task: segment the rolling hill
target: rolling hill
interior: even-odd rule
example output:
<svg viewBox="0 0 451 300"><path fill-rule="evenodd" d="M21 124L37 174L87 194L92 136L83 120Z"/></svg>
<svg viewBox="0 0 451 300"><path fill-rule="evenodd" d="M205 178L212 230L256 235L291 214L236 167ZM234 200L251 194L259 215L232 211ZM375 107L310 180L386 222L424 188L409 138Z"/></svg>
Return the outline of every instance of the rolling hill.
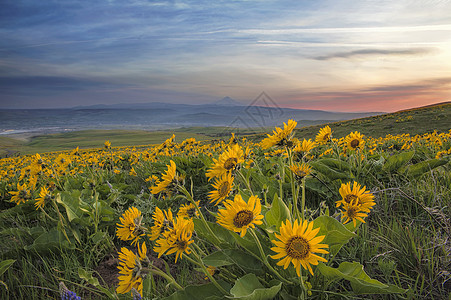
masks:
<svg viewBox="0 0 451 300"><path fill-rule="evenodd" d="M16 153L29 154L48 151L69 150L79 146L83 148L94 147L102 147L104 140L110 140L114 146L131 146L161 143L175 133L178 142L190 137L194 137L198 140L207 140L225 138L229 138L231 132L247 137L252 140L259 141L274 129L273 127L237 128L218 126L213 127L191 126L187 126L179 128L152 131L136 130L97 130L75 131L63 133L45 134L36 136L24 134L0 136L0 157ZM451 102L445 102L434 105L374 116L343 121L324 122L320 120L312 121L306 121L297 119L298 125L295 133L297 138L315 138L320 128L328 125L332 128L334 137L340 138L354 131L358 131L366 136L378 137L406 133L413 135L436 131L443 132L451 130ZM179 121L194 119L205 120L217 118L213 113L200 113L186 114ZM170 114L172 110L160 107L154 114ZM282 126L289 118L280 121L276 126ZM89 114L96 114L96 110L90 109Z"/></svg>

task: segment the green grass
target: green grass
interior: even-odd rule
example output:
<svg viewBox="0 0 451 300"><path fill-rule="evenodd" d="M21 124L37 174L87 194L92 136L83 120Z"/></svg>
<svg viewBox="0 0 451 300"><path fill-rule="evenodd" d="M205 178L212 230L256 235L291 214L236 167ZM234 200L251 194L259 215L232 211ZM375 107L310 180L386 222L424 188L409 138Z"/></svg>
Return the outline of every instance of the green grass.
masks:
<svg viewBox="0 0 451 300"><path fill-rule="evenodd" d="M234 132L238 136L245 136L253 141L258 142L274 129L272 128L239 128L217 127L188 127L168 131L114 130L89 130L34 136L27 139L11 137L0 137L0 157L16 153L29 154L76 149L76 147L85 148L101 148L106 140L110 140L113 146L135 146L161 143L170 137L174 132L177 143L192 137L199 141L217 139L226 139L230 137L230 132ZM451 127L449 120L451 120L451 103L425 107L372 117L308 126L296 129L296 138L310 138L314 139L320 128L328 125L332 128L334 137L342 137L354 131L358 131L366 136L377 137L407 133L412 135L430 132L436 130L440 132L448 131ZM301 124L303 120L296 120Z"/></svg>
<svg viewBox="0 0 451 300"><path fill-rule="evenodd" d="M402 172L381 172L376 165L368 162L369 169L365 172L354 172L355 180L371 189L375 194L377 204L368 217L365 224L359 228L357 234L341 251L334 261L335 266L344 261L361 263L370 277L385 283L394 284L409 290L406 295L355 295L348 297L339 293L350 289L347 282L337 283L331 290L337 294L317 294L317 299L398 299L448 299L451 289L449 273L451 262L449 237L451 228L451 175L449 164L426 173L419 178L408 177ZM43 256L25 250L24 246L29 245L34 239L25 231L47 221L44 216L39 217L37 212L21 214L21 207L17 206L0 214L0 235L3 239L0 248L2 259L12 258L18 260L0 279L8 284L9 292L0 286L0 299L57 299L58 282L64 281L69 288L85 299L103 299L78 277L78 267L97 272L99 266L123 245L119 242L114 243L114 227L110 228L107 241L96 248L96 244L87 240L74 251L64 250L60 253ZM131 200L145 214L153 204L147 195L142 193L143 175L137 179L126 175L116 183L104 175L96 175L97 184L92 188L109 196L109 189L105 182L124 185L124 194L114 201L116 219ZM134 140L138 146L149 142L137 139L142 132L112 131L107 137L104 130L63 134L74 139L67 145L71 149L84 140L76 139L89 136L95 147L101 146L108 138L114 146L129 146ZM183 261L177 265L169 261L171 270L182 285L192 283L194 276L201 276ZM196 189L203 188L207 191L206 178L203 183L199 178L205 173L205 166L195 169L196 164L192 160L190 165L185 165L185 170L192 172L187 178L194 178L196 197L202 194ZM338 195L325 197L313 192L308 195L309 205L325 201L332 208ZM200 134L201 128L186 128L176 131L177 141ZM65 189L76 190L83 189L84 177L70 178L64 185ZM158 297L168 296L173 290L165 288L165 283L162 279L152 291ZM162 139L158 143L172 136L172 131L147 133L148 138ZM205 138L217 135L227 137L220 128L212 128L201 133ZM54 146L63 139L62 135L54 135L51 140ZM12 236L9 232L10 228L24 233ZM147 170L143 165L136 165L137 172ZM106 284L112 291L116 285L110 281ZM426 122L421 130L429 131L426 126L433 126ZM338 187L340 183L331 181L330 186ZM110 275L118 271L113 266ZM183 165L179 163L177 168L183 169ZM179 202L171 202L177 207ZM202 278L195 278L196 283ZM145 219L150 219L148 214Z"/></svg>
<svg viewBox="0 0 451 300"><path fill-rule="evenodd" d="M9 155L15 152L21 151L25 143L24 141L16 138L7 137L3 136L0 136L0 157L5 157L3 156Z"/></svg>
<svg viewBox="0 0 451 300"><path fill-rule="evenodd" d="M365 267L365 271L371 278L410 289L406 295L351 296L319 295L331 299L449 299L451 284L449 272L451 265L451 256L449 238L451 231L451 175L448 164L443 167L435 169L414 180L401 173L386 173L371 169L365 174L357 172L355 180L365 185L375 192L377 204L356 236L341 251L335 262L354 261L362 263ZM42 256L23 249L34 240L26 231L46 221L44 217L38 218L37 213L22 215L17 207L7 212L0 213L0 223L2 242L0 248L2 259L11 258L18 260L0 279L8 284L8 292L0 284L0 299L58 299L58 283L62 281L84 299L101 299L100 295L89 289L80 279L77 271L79 267L92 271L98 270L99 265L119 249L120 244L113 245L114 232L109 232L109 239L96 250L92 251L96 245L85 242L80 249ZM82 148L102 147L105 140L110 140L113 146L129 146L161 143L175 133L177 143L194 136L198 141L230 137L230 129L217 127L211 128L194 127L174 130L149 132L117 130L111 131L101 130L83 131L34 137L29 141L0 136L0 155L18 151L24 154L31 153L73 149L78 146ZM336 137L342 137L353 131L359 131L367 136L379 137L389 134L420 134L436 130L446 131L450 130L451 104L446 104L374 117L333 123L329 123ZM127 191L120 200L125 202L118 207L115 215L120 215L122 206L130 198L144 213L149 205L148 196L141 197L141 182L121 180ZM189 283L195 273L185 262L176 265L170 265L180 283ZM296 133L297 138L313 138L323 125L299 128ZM242 135L255 134L251 137L259 142L264 135L253 129L234 131ZM312 204L327 200L332 208L336 199L320 197L314 193L308 199ZM171 290L166 289L162 280L153 293L160 297L169 295ZM336 285L334 291L339 292L350 288L344 282ZM8 235L9 228L16 229L23 234ZM109 288L114 289L115 285L108 281ZM71 189L83 189L75 185ZM100 183L105 179L97 178ZM117 271L112 267L112 274ZM65 188L71 187L66 183Z"/></svg>
<svg viewBox="0 0 451 300"><path fill-rule="evenodd" d="M71 150L77 147L81 149L88 148L96 148L103 147L104 141L109 140L113 147L128 146L136 146L154 144L159 144L163 142L174 134L176 135L175 142L181 142L186 139L191 138L201 141L216 139L230 138L232 131L239 135L245 136L263 132L263 128L240 129L236 128L232 130L226 127L190 127L186 128L181 128L170 131L115 130L87 130L62 133L40 135L29 137L0 137L0 158L14 154L31 154L67 150Z"/></svg>
<svg viewBox="0 0 451 300"><path fill-rule="evenodd" d="M357 131L367 136L376 137L383 137L389 134L394 135L408 133L411 135L422 134L435 131L446 132L451 128L451 102L446 102L448 103L414 109L376 116L352 120L328 123L318 125L303 127L296 130L296 137L309 139L310 138L314 139L320 128L329 125L333 131L333 136L337 138L343 137L347 135L351 132Z"/></svg>
<svg viewBox="0 0 451 300"><path fill-rule="evenodd" d="M66 133L62 133L42 135L31 137L29 141L20 140L12 138L0 137L0 155L11 154L17 152L21 154L28 154L67 150L71 150L77 147L84 148L98 148L103 147L104 141L109 140L113 147L122 146L133 146L155 144L161 143L172 136L173 133L176 133L176 141L180 142L188 138L195 138L200 141L211 139L211 137L201 133L177 131L157 131L115 130L87 130L83 131L77 131Z"/></svg>

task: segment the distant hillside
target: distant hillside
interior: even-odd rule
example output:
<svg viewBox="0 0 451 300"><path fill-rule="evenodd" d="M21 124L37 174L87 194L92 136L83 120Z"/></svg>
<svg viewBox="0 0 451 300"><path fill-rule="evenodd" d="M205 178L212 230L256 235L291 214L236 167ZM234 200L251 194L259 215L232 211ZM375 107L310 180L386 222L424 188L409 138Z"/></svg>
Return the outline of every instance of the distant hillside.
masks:
<svg viewBox="0 0 451 300"><path fill-rule="evenodd" d="M227 96L220 100L213 103L213 104L223 106L244 106L246 105L238 101Z"/></svg>
<svg viewBox="0 0 451 300"><path fill-rule="evenodd" d="M194 126L213 127L265 128L279 125L290 119L298 120L300 125L308 125L372 116L382 114L378 112L358 113L334 112L315 110L296 109L264 106L267 103L257 103L251 106L246 106L228 96L210 104L197 105L164 103L158 102L126 104L80 106L69 109L38 109L0 110L0 134L24 132L52 133L68 131L94 129L129 129L154 130L164 128L168 129L173 128Z"/></svg>
<svg viewBox="0 0 451 300"><path fill-rule="evenodd" d="M438 104L425 106L412 109L404 110L393 113L351 120L325 123L325 124L303 127L296 130L296 137L301 138L315 138L320 128L329 125L333 131L333 136L339 138L347 135L351 132L358 131L366 136L377 137L382 137L391 134L393 135L407 133L411 135L422 134L435 131L446 132L451 129L451 102L444 102Z"/></svg>
<svg viewBox="0 0 451 300"><path fill-rule="evenodd" d="M88 147L102 147L104 140L110 140L116 146L130 146L156 143L160 143L175 133L177 142L189 137L194 137L198 140L221 139L228 139L231 131L240 136L246 136L257 143L275 128L273 127L239 128L233 129L229 127L185 127L177 129L170 129L163 131L147 131L137 130L133 131L117 130L112 131L98 130L78 131L54 134L45 134L38 136L34 134L23 133L9 136L0 135L0 156L11 155L18 152L25 154L50 151L69 150L79 146L83 148ZM334 137L340 138L354 131L358 131L367 136L376 137L406 133L413 135L436 131L443 132L451 130L451 103L447 102L436 105L412 109L370 117L336 122L308 121L298 120L298 125L295 133L297 138L315 138L320 128L328 125L332 128ZM217 115L205 113L198 113L192 115L186 114L178 120L182 124L185 120L199 119L217 119ZM142 115L151 118L160 116L165 117L170 116L173 110L160 108L151 115L145 109ZM84 119L95 116L96 110L91 109ZM281 127L286 119L275 125ZM23 114L27 116L32 113L29 111ZM56 112L52 112L48 117L54 116Z"/></svg>

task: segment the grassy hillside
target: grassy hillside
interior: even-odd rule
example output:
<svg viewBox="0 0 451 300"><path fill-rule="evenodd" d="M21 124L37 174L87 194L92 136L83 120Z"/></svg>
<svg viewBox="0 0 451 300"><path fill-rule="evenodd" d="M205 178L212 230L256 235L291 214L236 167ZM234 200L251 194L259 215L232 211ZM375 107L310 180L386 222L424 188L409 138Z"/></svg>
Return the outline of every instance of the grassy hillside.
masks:
<svg viewBox="0 0 451 300"><path fill-rule="evenodd" d="M176 135L176 141L180 142L188 138L194 138L199 141L227 138L230 137L231 128L223 127L189 127L171 130L157 131L127 130L87 130L62 133L41 135L28 137L23 135L19 135L8 137L0 137L0 157L9 156L15 154L30 154L57 151L73 149L77 147L84 148L95 148L102 147L104 142L108 140L115 146L133 146L155 144L159 144L163 142L174 134ZM232 130L239 135L253 135L264 132L270 132L269 128L258 128L242 129Z"/></svg>
<svg viewBox="0 0 451 300"><path fill-rule="evenodd" d="M451 288L451 261L449 237L451 232L451 161L450 103L376 117L329 124L337 138L358 130L368 136L404 133L422 133L417 138L394 136L361 143L358 136L346 147L335 141L295 150L284 146L294 142L289 127L262 142L264 128L238 130L222 127L166 129L162 131L93 130L44 135L19 139L2 138L5 152L16 150L32 153L81 147L80 151L55 152L39 155L22 155L0 160L0 299L61 299L57 291L67 291L64 286L84 299L131 299L130 288L138 289L143 299L265 299L285 300L290 299L449 299ZM297 138L314 137L323 125L304 128L298 122ZM203 143L181 142L194 136L197 140L211 139ZM159 144L175 133L176 143ZM229 141L231 131L238 135L235 143ZM447 131L442 134L423 134L432 130ZM113 148L102 147L106 139L112 143ZM245 135L256 141L240 140ZM264 133L271 133L275 128L267 128Z"/></svg>
<svg viewBox="0 0 451 300"><path fill-rule="evenodd" d="M153 144L158 144L166 140L175 132L177 136L177 141L181 141L187 138L193 137L197 140L201 140L212 139L209 136L195 132L171 131L158 131L116 130L87 130L83 131L77 131L65 133L50 134L37 136L32 137L28 139L20 139L5 137L0 137L0 155L16 153L26 154L47 152L73 149L77 147L84 148L93 148L102 147L104 142L108 140L115 146L131 146Z"/></svg>
<svg viewBox="0 0 451 300"><path fill-rule="evenodd" d="M407 133L411 135L421 134L435 131L444 132L451 129L451 102L448 102L440 104L416 108L383 115L352 120L329 123L299 128L296 133L296 137L309 138L314 138L320 128L328 125L332 128L334 137L339 138L347 135L352 131L358 131L366 136L377 137L385 136L389 134L393 135Z"/></svg>
<svg viewBox="0 0 451 300"><path fill-rule="evenodd" d="M113 146L135 146L161 143L175 133L177 142L193 137L200 141L205 140L228 138L231 132L235 132L239 136L247 136L254 141L259 141L274 128L241 128L233 129L225 127L189 127L163 131L115 130L89 130L36 136L28 138L0 137L0 157L16 153L27 154L73 149L77 147L84 148L90 148L101 147L106 140L110 140ZM344 121L326 123L298 128L307 123L302 120L298 120L298 127L296 131L296 138L314 138L320 128L328 125L332 128L334 137L342 137L354 131L358 131L366 136L378 137L390 134L394 135L404 133L408 133L412 135L430 132L436 130L442 132L448 131L451 127L451 101L440 104L371 117Z"/></svg>

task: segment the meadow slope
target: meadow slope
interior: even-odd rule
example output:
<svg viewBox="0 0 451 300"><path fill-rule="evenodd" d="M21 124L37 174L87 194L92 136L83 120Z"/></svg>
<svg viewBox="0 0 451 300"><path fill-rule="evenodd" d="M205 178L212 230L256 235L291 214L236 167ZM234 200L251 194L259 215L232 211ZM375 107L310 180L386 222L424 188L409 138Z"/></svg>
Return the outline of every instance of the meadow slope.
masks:
<svg viewBox="0 0 451 300"><path fill-rule="evenodd" d="M21 147L29 155L13 155L0 160L0 299L68 299L76 293L82 299L223 299L227 297L238 299L448 299L451 291L451 241L451 130L449 122L450 103L398 113L307 128L296 128L297 122L289 119L279 127L266 129L267 135L250 128L230 134L230 128L186 128L173 132L90 131L40 136L25 142L4 138L5 152L9 154Z"/></svg>

